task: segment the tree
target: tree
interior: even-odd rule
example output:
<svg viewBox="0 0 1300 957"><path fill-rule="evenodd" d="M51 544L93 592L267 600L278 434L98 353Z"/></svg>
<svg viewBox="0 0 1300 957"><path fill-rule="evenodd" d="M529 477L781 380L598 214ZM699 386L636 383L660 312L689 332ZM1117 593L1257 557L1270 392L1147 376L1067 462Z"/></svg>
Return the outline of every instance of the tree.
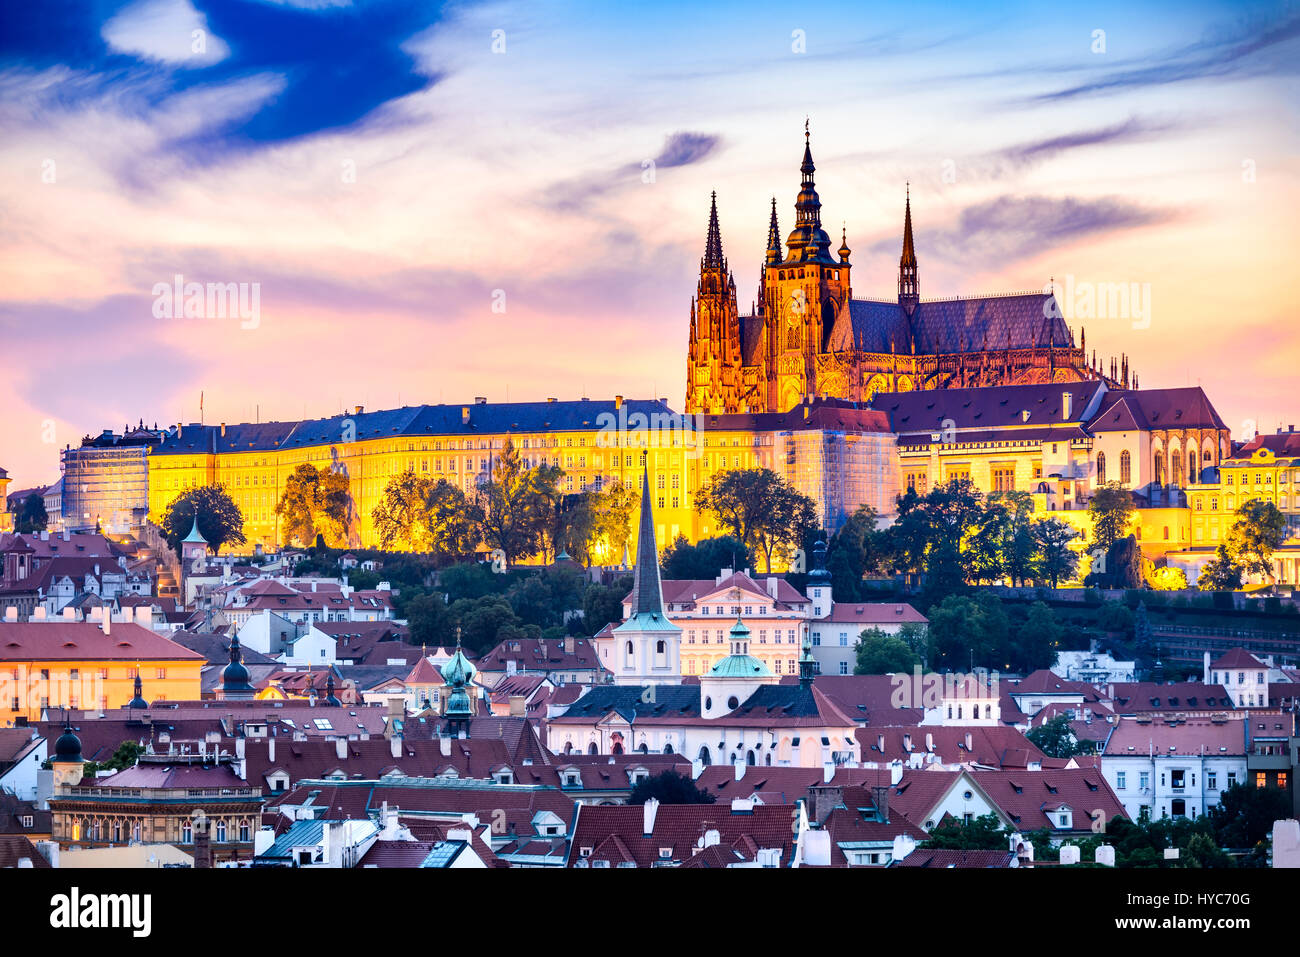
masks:
<svg viewBox="0 0 1300 957"><path fill-rule="evenodd" d="M1134 513L1133 495L1118 482L1109 482L1097 488L1088 504L1088 512L1093 524L1093 545L1107 550L1117 541L1126 536Z"/></svg>
<svg viewBox="0 0 1300 957"><path fill-rule="evenodd" d="M699 804L714 804L716 799L714 795L697 787L691 779L683 776L670 769L651 777L644 778L635 785L628 796L627 805L641 805L653 798L666 805Z"/></svg>
<svg viewBox="0 0 1300 957"><path fill-rule="evenodd" d="M1202 590L1211 591L1234 591L1242 588L1245 569L1235 560L1225 544L1221 543L1217 547L1215 557L1203 565L1197 579L1197 587Z"/></svg>
<svg viewBox="0 0 1300 957"><path fill-rule="evenodd" d="M856 656L855 675L879 675L895 673L912 673L914 667L920 664L920 659L910 646L899 638L888 634L877 627L862 631L856 646Z"/></svg>
<svg viewBox="0 0 1300 957"><path fill-rule="evenodd" d="M695 507L700 514L708 515L746 545L760 548L765 555L767 571L771 572L773 553L779 548L792 547L803 541L808 530L817 526L816 504L812 499L796 490L774 471L764 468L731 469L718 474L697 492Z"/></svg>
<svg viewBox="0 0 1300 957"><path fill-rule="evenodd" d="M479 542L478 529L481 519L478 505L467 497L460 487L442 478L425 490L425 507L422 519L429 547L437 567L472 557Z"/></svg>
<svg viewBox="0 0 1300 957"><path fill-rule="evenodd" d="M1162 568L1154 569L1148 581L1154 591L1169 591L1186 589L1188 585L1185 573L1181 569L1166 566Z"/></svg>
<svg viewBox="0 0 1300 957"><path fill-rule="evenodd" d="M930 832L929 839L918 846L925 849L992 850L1009 848L1010 832L1005 829L996 815L989 813L978 817L968 823L962 823L951 817L945 819Z"/></svg>
<svg viewBox="0 0 1300 957"><path fill-rule="evenodd" d="M1126 605L1118 601L1106 601L1098 608L1096 622L1099 629L1104 632L1128 635L1132 633L1134 628L1134 615Z"/></svg>
<svg viewBox="0 0 1300 957"><path fill-rule="evenodd" d="M563 473L557 466L540 465L530 469L524 468L513 442L507 439L495 463L490 479L479 486L477 497L481 516L479 523L480 538L490 547L502 550L507 565L544 549L548 544L548 536L553 535L555 503L558 499L558 482Z"/></svg>
<svg viewBox="0 0 1300 957"><path fill-rule="evenodd" d="M1091 747L1077 740L1072 729L1068 715L1060 714L1032 728L1025 733L1026 738L1048 757L1063 759L1090 752Z"/></svg>
<svg viewBox="0 0 1300 957"><path fill-rule="evenodd" d="M1056 661L1064 631L1050 607L1041 600L1030 604L1027 616L1018 636L1017 649L1018 663L1028 671L1050 668Z"/></svg>
<svg viewBox="0 0 1300 957"><path fill-rule="evenodd" d="M182 540L188 536L197 518L198 529L215 555L226 545L240 545L246 542L241 511L221 484L194 487L180 494L168 505L160 521L160 530L165 540L180 555Z"/></svg>
<svg viewBox="0 0 1300 957"><path fill-rule="evenodd" d="M430 545L425 518L428 496L431 489L431 480L408 470L390 478L379 502L371 511L372 524L383 549L404 548L415 551L427 551Z"/></svg>
<svg viewBox="0 0 1300 957"><path fill-rule="evenodd" d="M281 538L286 543L296 540L303 545L307 545L320 536L333 545L346 545L352 517L352 504L347 473L327 469L319 470L308 462L296 467L286 481L284 490L276 507L276 514L281 517Z"/></svg>
<svg viewBox="0 0 1300 957"><path fill-rule="evenodd" d="M589 584L583 592L583 629L587 635L593 635L607 624L617 623L622 620L622 599L630 592L632 580L626 577L613 585L608 586L598 583Z"/></svg>
<svg viewBox="0 0 1300 957"><path fill-rule="evenodd" d="M412 644L441 646L454 640L454 626L450 609L440 596L426 593L410 599L406 604L404 610L409 627L409 639Z"/></svg>
<svg viewBox="0 0 1300 957"><path fill-rule="evenodd" d="M48 518L43 497L33 492L26 496L15 510L14 527L15 532L22 534L28 534L43 531L48 527Z"/></svg>
<svg viewBox="0 0 1300 957"><path fill-rule="evenodd" d="M1227 542L1228 548L1247 573L1267 577L1270 581L1274 580L1271 554L1284 542L1286 531L1286 518L1276 505L1264 499L1253 499L1237 508L1235 521L1228 533Z"/></svg>
<svg viewBox="0 0 1300 957"><path fill-rule="evenodd" d="M1079 532L1063 521L1053 518L1044 518L1030 524L1032 538L1034 545L1034 553L1032 565L1034 577L1050 581L1053 588L1057 588L1062 579L1072 579L1076 576L1079 556L1069 547L1070 543L1079 537Z"/></svg>
<svg viewBox="0 0 1300 957"><path fill-rule="evenodd" d="M664 578L677 580L694 579L716 579L723 568L740 569L754 567L754 554L752 549L733 536L727 535L703 539L692 545L684 535L679 535L670 546L665 546L661 554L661 565Z"/></svg>
<svg viewBox="0 0 1300 957"><path fill-rule="evenodd" d="M1219 846L1240 849L1256 847L1270 838L1273 824L1277 820L1293 817L1287 790L1272 786L1260 788L1239 781L1223 791L1218 804L1207 811L1207 816Z"/></svg>
<svg viewBox="0 0 1300 957"><path fill-rule="evenodd" d="M982 592L972 595L951 595L930 609L928 630L929 644L928 665L935 670L965 670L973 666L984 666L994 670L1003 670L1009 661L1009 620L1000 600L991 593Z"/></svg>

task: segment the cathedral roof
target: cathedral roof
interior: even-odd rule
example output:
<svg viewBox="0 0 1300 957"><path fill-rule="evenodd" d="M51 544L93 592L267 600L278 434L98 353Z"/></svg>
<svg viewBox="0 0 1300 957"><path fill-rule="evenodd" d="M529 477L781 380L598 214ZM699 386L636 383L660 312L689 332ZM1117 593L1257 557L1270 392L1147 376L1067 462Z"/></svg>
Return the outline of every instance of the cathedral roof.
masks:
<svg viewBox="0 0 1300 957"><path fill-rule="evenodd" d="M882 393L873 397L872 408L887 413L894 433L903 433L1016 427L1028 434L1050 428L1067 435L1083 437L1082 431L1061 432L1062 428L1077 425L1099 401L1104 405L1104 384L1098 381L1068 384L1056 383ZM1064 407L1064 392L1070 392L1072 407L1067 417Z"/></svg>
<svg viewBox="0 0 1300 957"><path fill-rule="evenodd" d="M1090 432L1123 431L1136 429L1189 428L1228 429L1200 386L1179 388L1144 390L1118 390L1107 393L1103 400L1100 413L1087 425Z"/></svg>
<svg viewBox="0 0 1300 957"><path fill-rule="evenodd" d="M833 351L855 350L876 353L909 352L909 331L915 354L928 355L995 350L1071 345L1071 332L1056 307L1050 304L1050 295L1030 293L1010 295L920 301L910 321L897 301L854 299L839 313L828 346Z"/></svg>

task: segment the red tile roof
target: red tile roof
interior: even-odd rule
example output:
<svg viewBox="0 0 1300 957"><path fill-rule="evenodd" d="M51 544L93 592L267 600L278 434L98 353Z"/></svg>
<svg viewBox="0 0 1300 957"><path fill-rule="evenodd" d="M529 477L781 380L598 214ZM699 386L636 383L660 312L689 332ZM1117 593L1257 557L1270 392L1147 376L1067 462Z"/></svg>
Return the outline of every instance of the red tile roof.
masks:
<svg viewBox="0 0 1300 957"><path fill-rule="evenodd" d="M1016 856L1011 851L993 850L925 849L917 849L906 857L893 863L896 867L948 868L976 868L981 869L1010 867Z"/></svg>
<svg viewBox="0 0 1300 957"><path fill-rule="evenodd" d="M734 846L743 837L754 843L741 846L780 850L779 866L787 866L791 863L796 809L789 805L755 805L752 810L734 811L728 803L710 805L661 805L656 809L652 833L644 834L643 807L638 805L605 806L585 804L579 808L576 828L570 847L568 866L573 867L581 860L609 860L612 866L629 858L639 867L649 867L665 862L684 863L703 849L708 832L717 831L720 845ZM592 848L591 854L583 856L582 848ZM667 858L660 853L667 848Z"/></svg>
<svg viewBox="0 0 1300 957"><path fill-rule="evenodd" d="M52 621L48 622L0 622L0 661L83 660L158 660L203 661L203 656L134 623L111 623L109 635L104 633L98 623Z"/></svg>

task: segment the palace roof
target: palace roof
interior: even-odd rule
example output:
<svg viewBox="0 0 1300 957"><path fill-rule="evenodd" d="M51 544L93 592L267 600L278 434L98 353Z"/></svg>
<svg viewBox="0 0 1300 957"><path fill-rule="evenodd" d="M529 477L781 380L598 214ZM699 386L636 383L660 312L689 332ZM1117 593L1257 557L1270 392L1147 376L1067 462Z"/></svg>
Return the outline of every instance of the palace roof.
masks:
<svg viewBox="0 0 1300 957"><path fill-rule="evenodd" d="M96 622L0 622L0 661L93 660L158 660L201 661L203 656L134 623L112 623L110 633L106 634Z"/></svg>
<svg viewBox="0 0 1300 957"><path fill-rule="evenodd" d="M851 299L838 315L827 339L830 351L858 351L882 354L894 353L928 355L1038 348L1045 349L1052 343L1058 348L1072 347L1072 335L1051 295L1037 292L982 297L921 299L910 320L898 300Z"/></svg>

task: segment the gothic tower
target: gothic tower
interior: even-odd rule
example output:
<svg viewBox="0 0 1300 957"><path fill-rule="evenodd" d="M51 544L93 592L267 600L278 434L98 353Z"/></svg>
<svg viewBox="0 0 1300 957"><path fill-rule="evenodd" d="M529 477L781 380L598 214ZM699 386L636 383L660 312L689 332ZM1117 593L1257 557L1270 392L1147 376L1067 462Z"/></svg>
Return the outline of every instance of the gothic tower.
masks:
<svg viewBox="0 0 1300 957"><path fill-rule="evenodd" d="M851 293L849 251L845 241L838 260L830 253L831 239L822 226L820 215L821 204L815 185L815 166L810 149L810 132L805 124L805 149L801 166L801 187L796 199L796 224L786 241L786 252L783 258L770 240L765 270L767 302L764 318L767 347L766 364L767 408L783 412L798 404L804 395L818 392L818 357L826 352L827 340L839 310L845 306Z"/></svg>
<svg viewBox="0 0 1300 957"><path fill-rule="evenodd" d="M910 183L907 189L905 208L905 219L902 252L900 259L899 279L898 286L899 304L909 318L911 318L919 301L919 289L917 263L914 247L912 221L910 211Z"/></svg>
<svg viewBox="0 0 1300 957"><path fill-rule="evenodd" d="M741 383L742 358L735 282L722 251L715 192L712 198L704 255L701 260L697 293L692 302L686 404L689 410L719 413L738 411L738 394Z"/></svg>

